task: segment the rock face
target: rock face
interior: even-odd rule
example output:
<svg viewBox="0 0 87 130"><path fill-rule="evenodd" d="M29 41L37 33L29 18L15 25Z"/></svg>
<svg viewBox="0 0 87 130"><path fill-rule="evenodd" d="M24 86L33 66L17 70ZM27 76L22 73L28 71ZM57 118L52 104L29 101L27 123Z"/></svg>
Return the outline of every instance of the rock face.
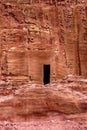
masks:
<svg viewBox="0 0 87 130"><path fill-rule="evenodd" d="M18 87L17 89L13 87L11 89L11 86L6 88L0 88L0 120L12 120L16 119L16 120L20 118L21 119L29 116L30 115L40 114L42 115L46 113L47 112L54 111L63 113L68 114L83 113L87 112L87 81L86 79L82 79L79 81L70 81L70 79L72 80L73 78L68 78L68 80L62 80L61 82L48 85L48 87L42 85L38 85L32 84L34 85L28 85L27 83L27 86L23 85Z"/></svg>
<svg viewBox="0 0 87 130"><path fill-rule="evenodd" d="M4 0L0 2L0 75L2 79L12 80L17 82L18 81L29 81L33 83L45 83L45 71L48 71L44 66L47 65L49 66L49 74L48 78L48 82L52 82L61 77L68 74L73 74L87 76L87 40L87 4L86 0L82 1L83 0L68 0L70 1L64 0L14 0L16 1L8 0Z"/></svg>

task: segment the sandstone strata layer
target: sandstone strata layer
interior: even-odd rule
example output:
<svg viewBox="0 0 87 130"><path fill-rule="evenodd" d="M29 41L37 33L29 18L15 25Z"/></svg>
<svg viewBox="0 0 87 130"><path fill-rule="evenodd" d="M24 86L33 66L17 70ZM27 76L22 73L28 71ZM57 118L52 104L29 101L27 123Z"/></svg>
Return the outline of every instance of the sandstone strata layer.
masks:
<svg viewBox="0 0 87 130"><path fill-rule="evenodd" d="M43 115L47 113L48 112L56 112L60 113L69 114L83 113L87 112L87 80L85 79L73 77L68 77L65 81L65 79L59 82L54 83L47 86L34 84L32 85L28 84L16 86L14 85L10 86L8 85L7 89L4 85L6 84L1 85L0 90L0 120L12 120L16 119L16 120L28 118L31 115L40 114L38 115ZM77 80L79 79L80 81Z"/></svg>

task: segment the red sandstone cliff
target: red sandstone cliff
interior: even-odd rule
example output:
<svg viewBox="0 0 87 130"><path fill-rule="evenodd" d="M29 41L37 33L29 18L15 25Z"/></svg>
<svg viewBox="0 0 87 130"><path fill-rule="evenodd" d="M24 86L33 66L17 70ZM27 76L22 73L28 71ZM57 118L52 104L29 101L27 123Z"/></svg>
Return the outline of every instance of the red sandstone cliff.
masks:
<svg viewBox="0 0 87 130"><path fill-rule="evenodd" d="M45 64L49 64L51 68L50 75L50 82L54 81L59 78L60 78L65 75L69 74L73 74L87 76L87 40L87 5L86 0L82 1L78 0L77 1L57 0L15 0L16 1L8 0L4 0L0 2L0 72L1 78L11 79L16 81L23 80L23 81L32 80L32 82L39 83L43 83L43 65Z"/></svg>

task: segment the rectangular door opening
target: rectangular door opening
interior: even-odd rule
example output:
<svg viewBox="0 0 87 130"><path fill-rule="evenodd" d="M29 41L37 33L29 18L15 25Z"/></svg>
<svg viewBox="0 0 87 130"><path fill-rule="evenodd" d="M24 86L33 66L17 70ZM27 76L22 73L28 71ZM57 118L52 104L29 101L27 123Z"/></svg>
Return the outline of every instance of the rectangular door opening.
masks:
<svg viewBox="0 0 87 130"><path fill-rule="evenodd" d="M43 68L44 72L43 70L43 80L44 84L49 84L50 82L50 65L44 65Z"/></svg>

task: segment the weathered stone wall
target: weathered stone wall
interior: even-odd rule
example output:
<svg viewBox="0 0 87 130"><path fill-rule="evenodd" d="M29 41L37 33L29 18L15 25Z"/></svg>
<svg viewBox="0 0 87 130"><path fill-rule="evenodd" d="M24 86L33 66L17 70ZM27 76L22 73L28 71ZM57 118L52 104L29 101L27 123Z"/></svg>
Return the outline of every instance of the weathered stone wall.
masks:
<svg viewBox="0 0 87 130"><path fill-rule="evenodd" d="M67 65L70 70L70 73L81 75L83 75L87 76L87 70L86 72L87 62L87 57L86 59L87 51L87 20L87 2L85 1L78 0L76 1L66 1L66 4L62 4L58 6L59 18L60 35L60 43L62 43L64 48L65 48L65 52L66 62ZM61 74L61 71L60 72Z"/></svg>
<svg viewBox="0 0 87 130"><path fill-rule="evenodd" d="M43 83L43 65L46 64L50 64L51 68L51 73L50 80L51 82L65 75L69 74L73 74L87 76L87 55L87 24L86 26L87 20L87 5L86 0L82 1L78 0L78 1L74 0L73 2L69 0L70 1L64 0L14 0L16 1L8 0L3 0L0 4L0 72L1 78L11 79L16 80L20 80L24 81L31 80L38 83Z"/></svg>

